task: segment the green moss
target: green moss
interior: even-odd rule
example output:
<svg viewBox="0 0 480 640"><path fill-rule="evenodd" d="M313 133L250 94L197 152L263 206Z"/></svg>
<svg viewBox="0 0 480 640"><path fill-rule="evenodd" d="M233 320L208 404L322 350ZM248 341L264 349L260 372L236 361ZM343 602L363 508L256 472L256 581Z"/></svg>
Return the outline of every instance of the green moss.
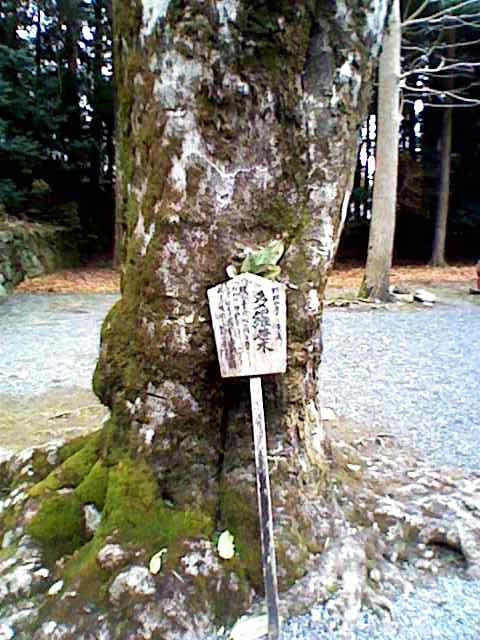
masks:
<svg viewBox="0 0 480 640"><path fill-rule="evenodd" d="M145 345L138 334L137 317L138 309L135 309L136 296L129 296L125 293L123 298L113 306L103 324L101 340L108 345L108 354L101 354L93 377L93 389L95 393L103 403L112 405L113 395L119 389L123 389L125 397L132 400L145 388L146 379L144 369L141 363L146 360Z"/></svg>
<svg viewBox="0 0 480 640"><path fill-rule="evenodd" d="M101 511L103 510L108 484L108 469L101 461L97 461L84 479L77 487L75 491L76 495L83 504L92 503Z"/></svg>
<svg viewBox="0 0 480 640"><path fill-rule="evenodd" d="M231 572L237 576L238 590L233 598L231 589L224 589L216 587L214 591L210 588L210 590L205 590L205 600L213 604L213 609L214 621L218 627L225 626L231 626L241 615L245 613L245 605L249 600L249 594L251 587L247 578L244 570L238 560L228 561Z"/></svg>
<svg viewBox="0 0 480 640"><path fill-rule="evenodd" d="M11 507L6 510L2 516L1 521L0 530L2 533L8 530L16 528L18 517L18 511L15 507Z"/></svg>
<svg viewBox="0 0 480 640"><path fill-rule="evenodd" d="M44 451L36 450L33 455L31 462L33 471L36 479L40 480L46 477L49 473L51 469L51 465L47 462L47 455Z"/></svg>
<svg viewBox="0 0 480 640"><path fill-rule="evenodd" d="M43 480L35 485L30 491L31 497L39 497L48 492L52 492L64 487L76 487L86 477L98 458L101 432L97 432L84 439L83 446L70 456Z"/></svg>
<svg viewBox="0 0 480 640"><path fill-rule="evenodd" d="M73 493L58 495L45 499L39 511L27 526L27 532L36 540L42 544L47 562L53 562L63 556L71 553L82 545L85 540L82 504Z"/></svg>
<svg viewBox="0 0 480 640"><path fill-rule="evenodd" d="M61 482L55 474L57 472L52 472L54 473L49 474L46 478L39 482L30 489L29 493L31 497L38 497L42 496L46 493L55 491L61 488Z"/></svg>
<svg viewBox="0 0 480 640"><path fill-rule="evenodd" d="M263 581L261 561L260 534L255 494L245 493L230 487L223 487L221 493L221 514L222 528L227 529L234 535L238 565L235 570L238 574L244 573L256 591L263 592Z"/></svg>
<svg viewBox="0 0 480 640"><path fill-rule="evenodd" d="M66 564L62 576L66 584L72 586L83 603L89 601L99 604L103 602L108 594L108 587L111 577L111 572L102 569L97 562L97 557L99 552L105 544L105 540L103 536L95 536L92 540L76 551Z"/></svg>
<svg viewBox="0 0 480 640"><path fill-rule="evenodd" d="M259 225L274 233L285 235L290 242L303 233L309 223L311 216L306 206L289 205L284 198L278 197L273 197L258 211L257 218Z"/></svg>
<svg viewBox="0 0 480 640"><path fill-rule="evenodd" d="M119 463L125 456L129 454L129 428L130 424L128 420L128 416L124 414L122 415L118 409L114 409L111 416L103 426L102 435L102 460L107 467L113 467Z"/></svg>
<svg viewBox="0 0 480 640"><path fill-rule="evenodd" d="M79 436L69 441L60 449L58 462L61 463L65 462L65 460L69 458L79 451L85 444L91 436L92 434Z"/></svg>
<svg viewBox="0 0 480 640"><path fill-rule="evenodd" d="M253 0L249 0L243 4L237 23L245 38L255 41L255 55L250 55L242 61L242 65L248 65L267 75L267 81L271 84L284 85L292 82L295 74L304 70L306 56L308 49L310 32L313 18L313 13L309 8L287 0L281 0L260 6ZM283 28L280 27L280 19L283 19Z"/></svg>
<svg viewBox="0 0 480 640"><path fill-rule="evenodd" d="M178 509L166 507L159 495L159 488L151 470L145 462L124 460L110 471L109 481L104 510L104 519L99 533L107 533L117 529L123 541L134 543L150 552L166 546L169 550L169 562L176 544L188 538L210 537L213 532L213 521L209 514L203 512L200 507L196 508Z"/></svg>

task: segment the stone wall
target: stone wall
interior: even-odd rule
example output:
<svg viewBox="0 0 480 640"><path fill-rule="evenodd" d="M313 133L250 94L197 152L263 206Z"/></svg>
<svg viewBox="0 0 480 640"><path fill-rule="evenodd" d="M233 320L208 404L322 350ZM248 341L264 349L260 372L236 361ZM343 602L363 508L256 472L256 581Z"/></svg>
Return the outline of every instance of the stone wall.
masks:
<svg viewBox="0 0 480 640"><path fill-rule="evenodd" d="M31 278L63 268L73 266L79 262L78 249L72 233L63 227L46 224L29 223L22 221L0 220L0 296L6 295L18 284L27 277Z"/></svg>

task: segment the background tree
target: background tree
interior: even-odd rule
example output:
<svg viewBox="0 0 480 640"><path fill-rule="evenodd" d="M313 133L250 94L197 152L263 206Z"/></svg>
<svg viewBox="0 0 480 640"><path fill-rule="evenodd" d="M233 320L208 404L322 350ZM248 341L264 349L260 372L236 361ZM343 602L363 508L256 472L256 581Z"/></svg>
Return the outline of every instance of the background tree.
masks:
<svg viewBox="0 0 480 640"><path fill-rule="evenodd" d="M402 74L399 81L402 87L403 121L401 125L398 145L400 160L400 188L397 193L397 208L400 214L396 246L396 256L409 259L428 256L432 233L429 221L431 211L435 209L438 201L448 202L448 197L440 196L446 190L441 188L440 174L451 176L449 168L441 170L442 162L438 141L442 134L441 118L435 111L461 108L463 124L467 117L474 134L477 116L471 108L477 104L478 68L476 51L478 44L475 34L475 18L479 3L471 2L409 2L402 3ZM355 241L361 249L365 241L359 232L365 233L372 210L370 193L373 181L373 155L379 139L376 129L377 117L373 108L362 136L353 202L350 207L348 235L345 240L352 246ZM461 199L460 192L454 194L454 224L450 237L458 256L467 256L474 241L471 235L475 227L475 207L469 207L470 220L455 204ZM479 148L475 135L458 140L458 146L471 145L472 150ZM455 48L449 41L454 31L462 45ZM464 154L455 161L464 165L463 171L470 174ZM384 160L382 156L375 169L382 173ZM387 211L382 208L374 219L381 220ZM387 164L392 162L394 154L387 155ZM444 152L445 161L450 159L450 154ZM451 90L455 77L455 91ZM390 194L395 190L390 184ZM360 255L357 247L355 255Z"/></svg>
<svg viewBox="0 0 480 640"><path fill-rule="evenodd" d="M150 632L174 638L206 637L214 626L237 615L262 588L247 381L224 383L219 379L205 290L225 279L225 268L236 256L281 236L288 246L282 264L283 279L289 286L289 366L287 375L274 377L265 384L270 446L277 460L272 472L281 586L298 608L324 591L324 579L291 586L319 563L311 557L342 536L330 519L328 447L320 418L318 399L318 370L321 354L321 300L345 213L353 173L358 128L369 104L372 67L378 53L388 2L343 5L340 10L323 2L254 3L244 0L234 3L114 3L118 108L120 199L127 238L121 299L108 315L103 328L101 354L94 381L95 392L112 409L109 423L33 489L28 530L52 561L67 553L74 553L54 569L74 593L67 603L76 638L99 625L98 611L85 601L104 605L103 627L116 629L117 637L137 636L147 623ZM130 580L143 575L148 605L123 608L122 567ZM212 537L226 527L234 533L238 552L233 562L221 564L213 554ZM103 516L93 537L88 543L81 510L92 501ZM162 573L156 580L140 567L161 547L169 549ZM98 552L114 541L126 551L114 569L98 562ZM66 603L61 598L51 598L40 620L59 621ZM351 558L349 553L337 557L340 575Z"/></svg>
<svg viewBox="0 0 480 640"><path fill-rule="evenodd" d="M401 39L400 0L394 0L380 58L379 71L376 165L372 212L365 278L360 295L385 300L389 298L389 277L392 260L394 240L397 201L398 143L401 117L400 108L400 62Z"/></svg>
<svg viewBox="0 0 480 640"><path fill-rule="evenodd" d="M449 206L451 191L451 154L454 111L460 108L471 108L480 104L472 92L477 83L476 72L478 65L475 49L478 38L477 20L480 15L480 2L473 0L455 1L447 0L439 3L423 3L404 21L404 30L407 38L404 86L407 98L413 99L421 97L428 111L435 107L442 109L437 159L437 193L435 209L432 257L430 263L434 266L444 266ZM415 82L410 82L413 75Z"/></svg>

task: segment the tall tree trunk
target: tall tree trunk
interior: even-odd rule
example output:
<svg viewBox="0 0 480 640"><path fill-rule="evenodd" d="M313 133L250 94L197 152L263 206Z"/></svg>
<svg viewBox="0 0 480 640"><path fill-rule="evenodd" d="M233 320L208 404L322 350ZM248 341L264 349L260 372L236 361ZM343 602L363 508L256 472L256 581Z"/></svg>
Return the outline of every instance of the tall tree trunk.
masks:
<svg viewBox="0 0 480 640"><path fill-rule="evenodd" d="M451 154L452 138L452 118L453 114L451 108L446 108L443 113L440 149L440 177L438 201L435 223L432 257L430 262L431 266L446 266L445 254L450 191Z"/></svg>
<svg viewBox="0 0 480 640"><path fill-rule="evenodd" d="M41 75L42 49L42 29L41 25L42 17L42 9L39 3L37 7L36 20L36 25L35 48L35 59L36 73L37 79L39 82Z"/></svg>
<svg viewBox="0 0 480 640"><path fill-rule="evenodd" d="M431 266L446 266L446 262L445 255L450 192L451 154L452 144L452 128L453 112L452 108L445 108L442 119L442 124L440 146L440 172L439 189L435 222L432 256L430 263ZM447 31L447 40L450 45L448 50L448 54L451 58L455 58L455 30L451 29ZM447 90L451 91L454 87L454 79L451 75L445 82Z"/></svg>
<svg viewBox="0 0 480 640"><path fill-rule="evenodd" d="M70 140L81 140L81 113L79 104L78 71L78 45L80 30L80 3L75 0L62 0L58 3L59 23L59 40L63 42L64 50L59 55L60 61L63 53L61 80L62 100L66 115L66 123L64 129L64 136ZM66 63L64 68L63 63Z"/></svg>
<svg viewBox="0 0 480 640"><path fill-rule="evenodd" d="M368 253L365 278L362 288L363 295L384 300L389 298L389 279L392 260L396 212L398 165L398 143L400 120L399 94L401 33L399 0L394 0L380 58L379 73L376 163L373 197L372 217L370 227Z"/></svg>
<svg viewBox="0 0 480 640"><path fill-rule="evenodd" d="M68 602L70 619L79 611L75 637L98 625L98 612L85 613L85 592L110 598L103 624L119 633L118 638L141 637L146 624L154 638L201 638L248 606L262 587L248 380L223 382L219 375L206 296L207 288L225 280L225 267L247 250L282 236L287 244L281 278L288 286L288 373L265 380L265 399L269 446L275 461L271 473L280 588L284 591L307 572L311 555L323 551L332 532L328 508L329 466L327 442L320 419L318 370L321 356L321 301L337 243L353 177L358 129L369 105L372 66L379 48L388 2L344 5L342 11L321 1L256 3L249 0L209 3L186 1L180 11L176 2L128 2L114 2L117 79L121 219L128 225L121 299L109 313L102 330L101 354L93 382L96 393L111 409L111 418L98 437L87 445L90 457L72 484L84 489L58 496L59 503L42 508L30 521L29 532L42 539L56 558L61 550L57 528L54 546L45 532L51 511L84 504L92 475L104 477L100 526L89 544L82 547L82 534L75 538L78 549L66 571L75 595ZM145 578L147 605L123 608L126 583L116 567L108 571L109 587L97 594L96 555L106 542L120 544L143 567L155 550L168 549L161 575ZM234 561L219 563L210 540L225 528L234 534L237 553ZM298 608L316 597L325 584L320 580L315 588L300 588L292 598ZM60 599L49 602L46 620L59 620L66 604ZM66 485L49 479L48 488ZM35 491L42 496L45 482ZM72 545L72 535L62 543Z"/></svg>

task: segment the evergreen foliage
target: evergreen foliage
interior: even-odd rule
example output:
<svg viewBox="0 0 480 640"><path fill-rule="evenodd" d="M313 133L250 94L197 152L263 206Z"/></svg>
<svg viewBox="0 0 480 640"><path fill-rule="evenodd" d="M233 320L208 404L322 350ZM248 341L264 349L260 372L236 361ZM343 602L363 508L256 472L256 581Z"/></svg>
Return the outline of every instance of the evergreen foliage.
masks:
<svg viewBox="0 0 480 640"><path fill-rule="evenodd" d="M0 12L0 205L8 214L33 220L62 223L79 232L86 252L108 247L111 242L113 223L113 132L112 51L110 11L106 0L30 0L19 2L3 2Z"/></svg>

